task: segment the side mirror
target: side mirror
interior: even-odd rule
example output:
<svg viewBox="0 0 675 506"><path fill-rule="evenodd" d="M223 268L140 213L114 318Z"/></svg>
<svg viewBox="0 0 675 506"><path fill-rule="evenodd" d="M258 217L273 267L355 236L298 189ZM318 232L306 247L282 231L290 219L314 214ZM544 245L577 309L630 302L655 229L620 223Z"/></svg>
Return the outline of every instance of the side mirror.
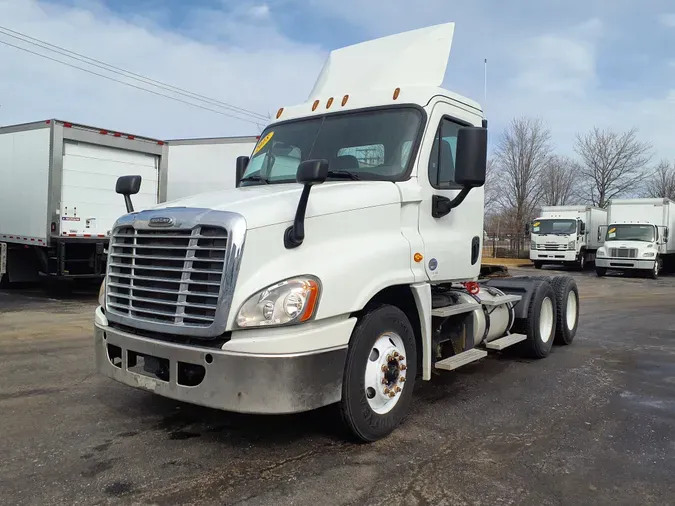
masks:
<svg viewBox="0 0 675 506"><path fill-rule="evenodd" d="M293 225L287 228L284 235L284 244L287 249L295 248L301 245L304 240L305 235L304 230L304 223L309 194L312 186L325 182L327 178L329 165L327 160L323 159L315 159L301 162L298 167L296 177L297 182L304 185L297 209Z"/></svg>
<svg viewBox="0 0 675 506"><path fill-rule="evenodd" d="M459 194L452 201L441 195L432 195L432 217L441 219L462 203L472 188L483 186L486 178L487 156L487 129L476 127L463 127L458 130L455 155L455 182L463 187Z"/></svg>
<svg viewBox="0 0 675 506"><path fill-rule="evenodd" d="M124 196L126 208L129 213L134 211L132 202L130 196L138 193L140 190L142 179L141 175L129 175L125 176L122 176L117 179L115 192Z"/></svg>
<svg viewBox="0 0 675 506"><path fill-rule="evenodd" d="M586 230L585 224L584 222L580 222L580 234L583 235L585 234Z"/></svg>
<svg viewBox="0 0 675 506"><path fill-rule="evenodd" d="M239 156L236 160L236 179L235 186L239 186L239 185L247 167L250 160L249 156Z"/></svg>
<svg viewBox="0 0 675 506"><path fill-rule="evenodd" d="M668 240L669 232L669 228L667 227L664 228L663 236L663 240L666 241Z"/></svg>
<svg viewBox="0 0 675 506"><path fill-rule="evenodd" d="M311 185L320 184L326 181L329 165L327 160L323 159L316 159L314 160L307 160L300 163L297 170L296 179L297 182L304 185Z"/></svg>
<svg viewBox="0 0 675 506"><path fill-rule="evenodd" d="M455 176L455 182L460 185L471 188L483 186L486 178L487 154L487 129L475 127L463 127L458 130L456 149Z"/></svg>

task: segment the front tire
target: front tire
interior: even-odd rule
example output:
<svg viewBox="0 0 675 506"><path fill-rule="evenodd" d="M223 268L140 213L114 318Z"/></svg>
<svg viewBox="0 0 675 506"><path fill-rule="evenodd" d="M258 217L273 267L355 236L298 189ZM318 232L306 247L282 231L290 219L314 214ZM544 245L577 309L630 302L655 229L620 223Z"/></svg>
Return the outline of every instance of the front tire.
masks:
<svg viewBox="0 0 675 506"><path fill-rule="evenodd" d="M586 266L586 255L585 251L581 251L579 257L577 260L576 265L577 270L582 271L584 271Z"/></svg>
<svg viewBox="0 0 675 506"><path fill-rule="evenodd" d="M662 268L662 262L661 258L657 257L654 262L654 266L653 267L649 272L649 277L652 279L658 279L660 273Z"/></svg>
<svg viewBox="0 0 675 506"><path fill-rule="evenodd" d="M538 261L533 261L534 265L535 269L541 270L540 269L542 268L543 264L542 262Z"/></svg>
<svg viewBox="0 0 675 506"><path fill-rule="evenodd" d="M357 439L363 442L372 442L387 436L403 421L410 407L417 369L417 353L415 336L410 322L406 315L397 307L389 305L380 305L369 310L361 317L352 334L346 361L342 390L342 398L339 405L342 421L349 432Z"/></svg>
<svg viewBox="0 0 675 506"><path fill-rule="evenodd" d="M595 272L596 270L596 275L599 277L603 277L606 275L607 269L608 268L600 267L596 267Z"/></svg>

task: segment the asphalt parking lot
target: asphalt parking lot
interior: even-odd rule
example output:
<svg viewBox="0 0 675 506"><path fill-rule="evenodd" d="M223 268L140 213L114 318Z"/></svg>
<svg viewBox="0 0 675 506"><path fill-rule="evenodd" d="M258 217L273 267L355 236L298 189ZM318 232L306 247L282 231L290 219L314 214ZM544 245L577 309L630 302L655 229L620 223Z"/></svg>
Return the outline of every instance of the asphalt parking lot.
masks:
<svg viewBox="0 0 675 506"><path fill-rule="evenodd" d="M331 409L284 417L243 416L185 405L124 386L94 374L91 338L96 291L76 293L55 299L34 288L0 292L0 495L3 504L225 504L272 505L288 504L487 505L599 505L674 504L675 490L675 275L653 280L617 277L598 278L590 272L574 274L581 292L581 324L574 344L554 351L546 360L529 361L508 355L492 355L481 362L435 376L432 382L418 385L411 417L390 437L372 445L356 445L344 441L336 430Z"/></svg>

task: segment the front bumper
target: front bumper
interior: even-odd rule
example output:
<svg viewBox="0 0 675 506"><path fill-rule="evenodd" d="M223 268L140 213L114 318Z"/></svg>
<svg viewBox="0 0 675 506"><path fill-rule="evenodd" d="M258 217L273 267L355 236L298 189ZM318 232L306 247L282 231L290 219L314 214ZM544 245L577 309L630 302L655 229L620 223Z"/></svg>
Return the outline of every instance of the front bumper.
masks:
<svg viewBox="0 0 675 506"><path fill-rule="evenodd" d="M577 252L573 250L562 251L548 250L530 250L530 259L534 261L538 261L554 263L561 262L575 262L577 258Z"/></svg>
<svg viewBox="0 0 675 506"><path fill-rule="evenodd" d="M616 258L596 257L595 263L596 267L611 269L628 269L649 270L653 269L655 260L653 259L634 259Z"/></svg>
<svg viewBox="0 0 675 506"><path fill-rule="evenodd" d="M97 372L127 385L149 391L172 399L224 410L244 413L275 414L302 412L337 402L341 399L342 381L347 350L345 346L303 353L283 354L251 354L227 351L217 348L195 347L138 336L110 327L100 307L96 309L94 339ZM327 325L326 333L351 331L355 322L347 320ZM163 364L164 380L142 371L141 362L148 364ZM303 331L296 328L287 330L295 334Z"/></svg>

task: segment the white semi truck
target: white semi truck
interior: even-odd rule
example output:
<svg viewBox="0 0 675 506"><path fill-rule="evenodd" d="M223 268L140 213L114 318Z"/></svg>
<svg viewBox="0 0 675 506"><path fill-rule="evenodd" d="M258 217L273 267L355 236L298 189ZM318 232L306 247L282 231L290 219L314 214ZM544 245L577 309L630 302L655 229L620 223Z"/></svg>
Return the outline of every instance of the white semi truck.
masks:
<svg viewBox="0 0 675 506"><path fill-rule="evenodd" d="M519 277L479 282L487 140L486 124L479 104L439 87L443 79L454 30L452 23L390 36L332 51L306 103L279 109L275 121L265 129L251 156L237 159L237 188L195 196L139 212L132 211L118 219L113 229L107 273L95 312L94 341L97 371L120 382L181 401L237 412L269 414L300 412L328 405L336 406L346 427L358 440L373 441L388 435L409 411L415 380L431 381L433 370L451 370L513 345L534 359L548 356L554 341L569 345L575 336L579 314L578 290L572 278L563 276L547 279ZM136 175L120 178L117 189L129 201L140 184Z"/></svg>
<svg viewBox="0 0 675 506"><path fill-rule="evenodd" d="M53 278L103 278L107 257L105 251L114 222L124 211L124 204L114 190L115 182L119 176L134 173L142 176L142 185L136 199L137 207L144 209L164 200L167 148L164 141L52 119L32 123L0 127L0 258L0 282L36 281L41 275Z"/></svg>
<svg viewBox="0 0 675 506"><path fill-rule="evenodd" d="M525 230L531 232L530 258L537 269L547 264L573 265L582 271L585 267L587 262L595 260L596 252L603 242L604 238L597 233L601 226L607 226L607 211L601 208L579 205L567 206L545 206L541 208L541 214Z"/></svg>
<svg viewBox="0 0 675 506"><path fill-rule="evenodd" d="M605 238L604 246L597 251L596 270L597 276L604 276L608 270L626 271L637 270L645 272L652 278L656 279L664 267L672 268L675 257L675 238L671 235L675 225L675 202L661 198L644 198L640 199L611 199L609 207L609 225L600 229L597 235Z"/></svg>
<svg viewBox="0 0 675 506"><path fill-rule="evenodd" d="M234 188L236 182L234 171L237 157L244 155L250 155L258 140L257 136L239 136L233 137L199 138L168 140L168 170L166 200L171 201L177 199L217 190L224 190Z"/></svg>

